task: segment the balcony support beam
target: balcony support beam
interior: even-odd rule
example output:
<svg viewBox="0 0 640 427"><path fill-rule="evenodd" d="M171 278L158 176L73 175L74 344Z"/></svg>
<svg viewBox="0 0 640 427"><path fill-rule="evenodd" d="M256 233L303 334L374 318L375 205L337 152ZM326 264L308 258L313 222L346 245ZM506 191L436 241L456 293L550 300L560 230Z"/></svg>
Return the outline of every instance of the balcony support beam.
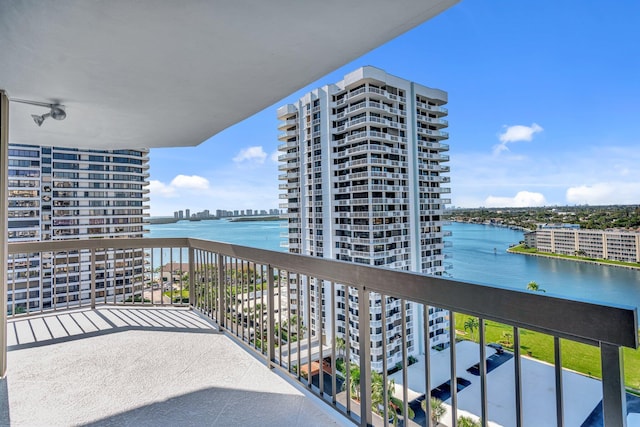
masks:
<svg viewBox="0 0 640 427"><path fill-rule="evenodd" d="M90 302L92 310L96 308L96 248L91 249L91 272L90 295ZM105 253L105 259L109 259L107 253ZM114 273L115 271L115 258L116 258L114 254ZM114 279L114 296L115 294L115 277ZM105 302L106 300L106 285L105 287ZM134 301L134 298L131 299Z"/></svg>
<svg viewBox="0 0 640 427"><path fill-rule="evenodd" d="M267 341L266 339L267 347L267 365L270 369L274 367L275 355L275 327L274 314L275 316L274 297L275 293L274 286L274 269L272 265L269 265L267 269L268 280L267 293ZM311 366L309 361L309 367Z"/></svg>
<svg viewBox="0 0 640 427"><path fill-rule="evenodd" d="M365 427L372 426L371 399L371 367L370 344L370 322L369 291L363 286L358 293L358 305L359 315L358 319L359 325L359 349L360 371L360 408L361 426Z"/></svg>
<svg viewBox="0 0 640 427"><path fill-rule="evenodd" d="M189 247L188 252L189 274L189 304L191 309L194 309L196 305L195 288L195 251L193 247Z"/></svg>
<svg viewBox="0 0 640 427"><path fill-rule="evenodd" d="M601 343L600 347L601 357L602 377L603 399L603 417L605 426L615 426L626 427L627 423L627 414L626 393L624 381L624 369L622 348L615 345L605 343Z"/></svg>
<svg viewBox="0 0 640 427"><path fill-rule="evenodd" d="M0 379L5 377L7 370L7 280L8 250L8 147L9 142L8 137L8 122L9 124L8 98L5 92L0 89Z"/></svg>
<svg viewBox="0 0 640 427"><path fill-rule="evenodd" d="M218 307L216 307L218 312L217 318L219 327L221 328L221 330L225 328L226 324L226 312L225 303L226 297L225 288L226 280L225 267L225 263L223 254L218 254L217 257L217 292L218 296L217 301ZM205 264L206 271L209 271L209 267ZM213 276L210 281L213 283Z"/></svg>

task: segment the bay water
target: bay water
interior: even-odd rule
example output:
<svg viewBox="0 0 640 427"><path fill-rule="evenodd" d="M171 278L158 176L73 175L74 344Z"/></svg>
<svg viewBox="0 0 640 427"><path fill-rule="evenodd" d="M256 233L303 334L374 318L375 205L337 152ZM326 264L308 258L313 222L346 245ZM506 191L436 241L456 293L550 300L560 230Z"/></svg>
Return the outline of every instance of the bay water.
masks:
<svg viewBox="0 0 640 427"><path fill-rule="evenodd" d="M521 231L486 225L458 223L453 223L446 229L452 231L452 236L446 239L453 243L445 252L453 257L445 261L453 266L448 272L453 279L525 290L528 283L534 281L549 294L570 298L638 307L640 303L640 270L636 270L556 259L508 253L506 249L524 239ZM279 244L285 239L280 237L280 233L287 232L280 221L233 222L228 220L211 220L207 221L182 221L171 224L155 224L149 226L149 237L157 238L168 237L190 237L224 242L278 251L286 251Z"/></svg>

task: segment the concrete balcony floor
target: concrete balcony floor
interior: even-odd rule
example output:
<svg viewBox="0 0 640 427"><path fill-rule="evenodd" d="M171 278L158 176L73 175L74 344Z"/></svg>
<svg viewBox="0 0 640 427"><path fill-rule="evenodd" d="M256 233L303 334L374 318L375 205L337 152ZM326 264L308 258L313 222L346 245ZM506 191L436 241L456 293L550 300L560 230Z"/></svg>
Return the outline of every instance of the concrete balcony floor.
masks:
<svg viewBox="0 0 640 427"><path fill-rule="evenodd" d="M113 426L205 425L244 426L259 425L300 426L352 425L314 397L288 382L229 338L216 330L215 326L188 309L166 308L104 307L93 310L77 310L8 321L8 372L6 378L0 381L0 426L67 426L72 425Z"/></svg>

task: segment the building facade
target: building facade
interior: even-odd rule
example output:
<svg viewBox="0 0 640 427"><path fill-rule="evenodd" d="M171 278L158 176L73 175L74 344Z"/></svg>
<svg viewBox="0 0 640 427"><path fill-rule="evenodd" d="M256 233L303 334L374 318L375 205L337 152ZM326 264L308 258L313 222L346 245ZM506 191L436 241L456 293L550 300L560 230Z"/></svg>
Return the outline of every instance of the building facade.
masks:
<svg viewBox="0 0 640 427"><path fill-rule="evenodd" d="M89 150L9 144L8 212L8 242L63 240L87 238L128 238L143 237L148 219L148 150ZM8 275L15 280L13 287L8 290L8 306L10 314L49 308L58 304L76 305L81 301L90 298L91 274L89 265L90 253L77 252L70 257L60 257L51 252L46 258L32 254L19 254L9 259ZM122 262L123 254L102 252L96 254L101 263L96 275L97 297L115 297L126 290L141 288L144 276L144 254L140 252L133 262Z"/></svg>
<svg viewBox="0 0 640 427"><path fill-rule="evenodd" d="M525 244L542 252L579 256L590 258L613 260L634 263L640 263L640 232L625 230L606 230L580 229L579 225L569 224L538 224L536 230L525 234Z"/></svg>
<svg viewBox="0 0 640 427"><path fill-rule="evenodd" d="M373 67L363 67L345 76L344 80L309 92L296 102L278 109L280 136L281 208L286 209L287 245L290 252L437 275L445 272L443 212L450 199L445 196L450 193L448 172L447 137L447 94L392 75ZM400 311L406 309L408 354L424 352L419 339L423 314L411 303L402 308L398 300L386 301L388 325L387 361L391 366L401 359ZM349 311L349 322L357 322L357 297L344 290L338 292L339 304L333 304L326 283L311 283L311 296L301 294L299 298L322 298L324 310L339 306ZM432 309L428 316L431 346L448 344L448 312ZM382 371L383 349L379 313L372 317L371 337L377 344L372 347L372 368ZM312 303L311 332L317 333L317 322L323 322L324 340L330 341L330 332L324 323L333 313L315 313ZM336 312L338 321L337 334L345 334L345 314ZM371 296L372 313L380 304L379 297ZM351 336L350 343L357 343L357 336ZM306 305L298 301L301 313ZM357 360L357 347L351 352Z"/></svg>

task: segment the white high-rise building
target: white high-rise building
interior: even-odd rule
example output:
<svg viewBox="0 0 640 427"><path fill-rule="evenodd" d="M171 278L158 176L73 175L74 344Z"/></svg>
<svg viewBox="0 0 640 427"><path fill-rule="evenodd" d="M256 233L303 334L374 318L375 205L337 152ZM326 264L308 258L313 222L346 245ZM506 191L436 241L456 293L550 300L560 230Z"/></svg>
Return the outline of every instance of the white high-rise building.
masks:
<svg viewBox="0 0 640 427"><path fill-rule="evenodd" d="M63 240L87 238L128 238L143 237L148 215L148 150L89 150L9 144L8 215L8 242ZM38 254L19 254L9 259L8 276L15 279L13 287L8 289L8 306L10 314L50 308L55 305L77 305L80 301L89 299L91 282L90 252L71 252L71 256L58 257L54 252L42 257ZM113 253L97 253L100 268L96 272L96 298L116 298L125 292L142 290L144 271L144 254L141 250L135 262L121 261L123 254Z"/></svg>
<svg viewBox="0 0 640 427"><path fill-rule="evenodd" d="M443 197L451 188L441 186L451 180L444 174L449 173L446 138L447 93L396 77L376 68L367 66L350 73L340 82L313 90L296 102L278 109L280 136L280 187L288 230L287 246L290 252L438 275L445 271L443 249L445 245L442 214L450 199ZM408 354L422 353L420 334L423 315L417 306L407 303ZM431 309L429 330L431 346L448 346L448 312ZM324 295L330 295L320 284L311 284L312 293L323 293L325 320L334 306L349 309L349 318L357 318L357 304L351 295L337 294L346 300L335 305L324 300ZM389 367L402 359L400 341L395 346L393 340L401 325L396 321L386 335L390 341L387 353ZM400 301L387 301L387 318L389 322L400 315ZM382 370L382 352L372 352L372 369ZM337 313L338 322L337 334L344 334L344 314ZM373 342L382 341L381 329L372 327L371 335ZM318 320L317 313L312 313L312 333ZM300 301L298 305L303 312L305 304ZM329 328L323 328L325 335L331 333Z"/></svg>

